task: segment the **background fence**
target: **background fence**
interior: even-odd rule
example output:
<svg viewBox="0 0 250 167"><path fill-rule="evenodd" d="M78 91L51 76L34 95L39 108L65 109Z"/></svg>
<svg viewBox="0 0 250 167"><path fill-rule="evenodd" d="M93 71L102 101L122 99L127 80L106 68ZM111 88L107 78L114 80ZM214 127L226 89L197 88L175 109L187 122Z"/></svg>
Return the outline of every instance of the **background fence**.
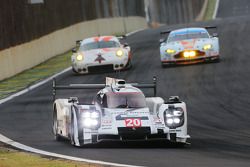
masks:
<svg viewBox="0 0 250 167"><path fill-rule="evenodd" d="M157 22L167 24L171 24L186 23L194 20L199 14L205 0L145 0L145 2L147 17L148 22L152 23L153 22Z"/></svg>
<svg viewBox="0 0 250 167"><path fill-rule="evenodd" d="M26 42L35 39L59 29L72 25L79 22L91 20L99 18L115 17L122 16L144 16L144 0L43 0L43 3L31 4L31 0L0 0L0 50Z"/></svg>

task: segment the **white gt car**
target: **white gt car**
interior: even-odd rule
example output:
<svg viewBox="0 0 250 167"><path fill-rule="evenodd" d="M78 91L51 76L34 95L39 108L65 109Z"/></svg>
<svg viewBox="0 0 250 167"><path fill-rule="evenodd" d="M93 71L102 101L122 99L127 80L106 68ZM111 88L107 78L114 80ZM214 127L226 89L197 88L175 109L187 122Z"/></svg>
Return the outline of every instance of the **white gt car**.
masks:
<svg viewBox="0 0 250 167"><path fill-rule="evenodd" d="M120 70L125 69L131 67L131 54L130 47L126 44L122 45L117 37L113 36L97 36L99 37L94 37L85 39L81 41L77 41L78 49L75 48L72 50L73 54L71 58L72 62L72 69L75 73L86 74L84 73L98 72L106 70Z"/></svg>
<svg viewBox="0 0 250 167"><path fill-rule="evenodd" d="M200 28L186 28L170 31L161 32L161 34L169 34L167 39L160 39L160 56L161 62L163 67L167 65L180 64L187 64L203 62L210 61L219 61L220 57L219 56L219 43L218 38L215 32L212 37L206 29L213 29L217 27L212 27Z"/></svg>
<svg viewBox="0 0 250 167"><path fill-rule="evenodd" d="M186 104L180 100L177 96L172 97L166 102L160 97L145 97L143 93L139 88L153 88L156 93L156 78L154 79L154 83L150 84L127 83L123 80L111 78L106 78L106 84L83 84L59 85L53 84L54 98L55 98L57 90L68 89L101 89L96 95L92 104L81 104L77 97L71 97L67 99L55 99L53 107L53 131L56 140L69 139L72 145L77 146L82 146L86 144L96 143L101 141L110 140L126 141L131 140L144 140L161 139L170 141L176 143L187 144L187 139L191 137L187 133L187 117Z"/></svg>

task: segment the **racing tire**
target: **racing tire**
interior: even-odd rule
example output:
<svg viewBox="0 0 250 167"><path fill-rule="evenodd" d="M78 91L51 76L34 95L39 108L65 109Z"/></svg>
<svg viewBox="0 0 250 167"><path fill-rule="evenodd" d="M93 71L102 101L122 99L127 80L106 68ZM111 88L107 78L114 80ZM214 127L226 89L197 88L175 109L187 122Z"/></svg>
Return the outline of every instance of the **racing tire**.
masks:
<svg viewBox="0 0 250 167"><path fill-rule="evenodd" d="M221 60L221 58L219 58L213 61L216 63L219 63Z"/></svg>
<svg viewBox="0 0 250 167"><path fill-rule="evenodd" d="M126 65L125 69L131 69L132 67L132 63L130 59Z"/></svg>
<svg viewBox="0 0 250 167"><path fill-rule="evenodd" d="M72 72L77 75L78 74L79 74L72 66Z"/></svg>
<svg viewBox="0 0 250 167"><path fill-rule="evenodd" d="M74 122L75 121L74 118L75 120L73 113L71 113L71 117L70 132L71 130L70 135L70 141L71 145L73 145L77 147L82 147L84 145L83 134L83 129L80 125L78 120L77 118L77 123L78 129L77 131L78 135L78 139L79 145L80 146L76 145L76 142L74 138L75 128L76 128ZM78 115L75 117L79 118Z"/></svg>

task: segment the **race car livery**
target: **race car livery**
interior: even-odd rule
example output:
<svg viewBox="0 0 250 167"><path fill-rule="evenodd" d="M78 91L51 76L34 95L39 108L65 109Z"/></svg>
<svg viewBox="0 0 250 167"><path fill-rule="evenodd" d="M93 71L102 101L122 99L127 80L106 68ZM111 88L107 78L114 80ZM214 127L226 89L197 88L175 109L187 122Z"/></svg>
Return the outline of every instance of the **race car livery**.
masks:
<svg viewBox="0 0 250 167"><path fill-rule="evenodd" d="M113 36L97 36L99 37L94 37L85 39L81 41L77 41L77 43L78 47L77 47L72 50L73 54L71 58L72 64L72 70L77 73L84 74L84 73L99 72L106 70L106 71L115 70L120 70L125 69L131 67L131 54L130 47L126 44L122 45L117 37Z"/></svg>
<svg viewBox="0 0 250 167"><path fill-rule="evenodd" d="M204 62L211 61L209 62L215 61L219 61L220 57L219 56L219 43L218 38L216 32L211 37L206 29L215 28L217 27L207 27L205 28L185 28L172 31L161 32L161 34L169 34L167 39L160 39L160 57L162 66L174 64L186 64Z"/></svg>
<svg viewBox="0 0 250 167"><path fill-rule="evenodd" d="M68 86L53 84L54 95L53 114L53 130L56 140L67 139L75 146L82 146L86 144L91 144L107 140L112 140L125 141L162 139L177 143L185 144L190 136L187 133L187 117L186 104L179 100L178 96L171 97L169 101L165 101L160 97L145 97L144 93L138 88L153 88L156 94L156 79L154 79L154 83L150 84L126 83L124 80L111 78L106 78L106 84L72 84ZM56 91L61 90L62 89L101 89L96 95L96 96L91 104L81 104L77 97L71 97L67 99L55 99Z"/></svg>

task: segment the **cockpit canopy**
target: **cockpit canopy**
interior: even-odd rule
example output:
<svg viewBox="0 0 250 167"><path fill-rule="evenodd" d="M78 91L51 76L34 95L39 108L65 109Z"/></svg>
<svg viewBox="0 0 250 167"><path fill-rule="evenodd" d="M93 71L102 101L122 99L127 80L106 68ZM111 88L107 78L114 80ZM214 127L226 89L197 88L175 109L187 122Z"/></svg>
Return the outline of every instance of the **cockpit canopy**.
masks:
<svg viewBox="0 0 250 167"><path fill-rule="evenodd" d="M104 93L101 104L103 108L142 108L146 107L146 102L144 94L141 92L109 92L105 94Z"/></svg>

